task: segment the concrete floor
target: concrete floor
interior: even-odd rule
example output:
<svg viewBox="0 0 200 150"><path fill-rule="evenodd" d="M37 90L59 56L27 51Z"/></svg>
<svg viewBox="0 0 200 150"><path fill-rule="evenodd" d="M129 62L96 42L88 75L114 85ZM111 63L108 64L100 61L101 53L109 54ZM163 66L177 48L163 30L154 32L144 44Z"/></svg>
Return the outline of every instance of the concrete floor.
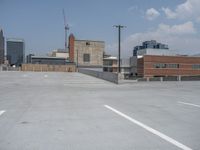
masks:
<svg viewBox="0 0 200 150"><path fill-rule="evenodd" d="M184 145L189 149L200 150L200 82L165 82L137 83L118 85L78 73L47 73L17 72L0 72L0 150L177 150L181 148L155 134L153 134L147 130L103 106L108 105L113 108L167 136Z"/></svg>

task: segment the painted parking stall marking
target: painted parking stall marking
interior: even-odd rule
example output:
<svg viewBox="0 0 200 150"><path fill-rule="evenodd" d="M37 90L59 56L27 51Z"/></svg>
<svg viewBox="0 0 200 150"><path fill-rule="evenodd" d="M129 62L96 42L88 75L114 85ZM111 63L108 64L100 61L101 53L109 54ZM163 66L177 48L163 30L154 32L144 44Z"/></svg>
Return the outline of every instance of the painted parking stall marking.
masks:
<svg viewBox="0 0 200 150"><path fill-rule="evenodd" d="M5 114L5 110L1 110L0 113L0 117L4 112Z"/></svg>
<svg viewBox="0 0 200 150"><path fill-rule="evenodd" d="M200 108L200 105L190 103L179 101L178 103L185 105L193 106L196 107Z"/></svg>
<svg viewBox="0 0 200 150"><path fill-rule="evenodd" d="M192 150L192 149L179 142L172 138L152 128L134 119L119 111L107 105L105 105L103 106L110 110L114 112L124 118L139 126L155 135L174 145L184 150Z"/></svg>

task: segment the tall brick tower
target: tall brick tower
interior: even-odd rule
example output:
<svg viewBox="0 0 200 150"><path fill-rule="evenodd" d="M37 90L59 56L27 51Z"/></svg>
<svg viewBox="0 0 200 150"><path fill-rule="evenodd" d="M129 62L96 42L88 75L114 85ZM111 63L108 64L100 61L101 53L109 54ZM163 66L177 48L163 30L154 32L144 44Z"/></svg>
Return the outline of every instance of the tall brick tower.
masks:
<svg viewBox="0 0 200 150"><path fill-rule="evenodd" d="M70 62L74 62L74 44L75 38L73 34L70 34L69 39L69 56Z"/></svg>

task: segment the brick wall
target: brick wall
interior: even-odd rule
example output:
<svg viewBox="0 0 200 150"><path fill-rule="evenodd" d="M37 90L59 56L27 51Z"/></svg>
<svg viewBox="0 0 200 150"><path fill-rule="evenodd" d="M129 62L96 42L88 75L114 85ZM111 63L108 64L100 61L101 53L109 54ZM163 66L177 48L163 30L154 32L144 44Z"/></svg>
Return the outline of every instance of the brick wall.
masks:
<svg viewBox="0 0 200 150"><path fill-rule="evenodd" d="M71 62L74 62L74 44L75 38L73 34L72 33L69 37L69 58Z"/></svg>
<svg viewBox="0 0 200 150"><path fill-rule="evenodd" d="M138 60L138 75L145 76L143 77L161 76L176 76L180 75L183 76L200 75L200 69L194 69L193 70L192 65L196 64L200 64L200 57L196 57L178 56L161 56L145 55L143 58L139 59ZM160 64L178 64L179 66L179 68L155 68L154 64Z"/></svg>

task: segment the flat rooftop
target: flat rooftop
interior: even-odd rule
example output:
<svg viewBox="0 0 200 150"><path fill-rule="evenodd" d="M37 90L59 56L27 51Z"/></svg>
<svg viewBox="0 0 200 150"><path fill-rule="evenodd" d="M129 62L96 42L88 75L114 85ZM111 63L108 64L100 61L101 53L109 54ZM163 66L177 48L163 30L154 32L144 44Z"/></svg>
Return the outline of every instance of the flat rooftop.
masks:
<svg viewBox="0 0 200 150"><path fill-rule="evenodd" d="M200 149L200 100L199 96L200 82L144 82L118 85L82 74L78 73L15 72L0 72L0 150L178 150L182 149L187 150L196 149Z"/></svg>

